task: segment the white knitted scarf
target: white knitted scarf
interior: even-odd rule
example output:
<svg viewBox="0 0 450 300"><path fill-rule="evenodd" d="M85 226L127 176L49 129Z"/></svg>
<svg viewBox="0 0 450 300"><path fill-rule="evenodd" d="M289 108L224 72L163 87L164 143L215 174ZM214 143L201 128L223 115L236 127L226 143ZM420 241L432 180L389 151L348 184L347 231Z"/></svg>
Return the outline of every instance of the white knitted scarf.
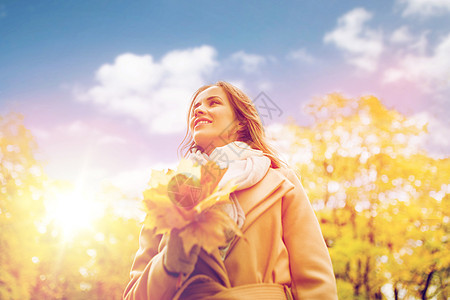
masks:
<svg viewBox="0 0 450 300"><path fill-rule="evenodd" d="M218 185L219 187L223 187L228 181L233 180L237 187L236 191L248 188L256 184L266 175L271 163L270 159L261 151L253 149L247 144L243 142L237 141L228 144L224 146L215 148L209 156L197 149L192 149L187 158L202 164L206 164L210 159L214 161L218 164L220 168L228 168ZM242 228L245 220L245 215L237 199L232 192L231 197L232 204L223 206L224 211L235 221L239 228Z"/></svg>

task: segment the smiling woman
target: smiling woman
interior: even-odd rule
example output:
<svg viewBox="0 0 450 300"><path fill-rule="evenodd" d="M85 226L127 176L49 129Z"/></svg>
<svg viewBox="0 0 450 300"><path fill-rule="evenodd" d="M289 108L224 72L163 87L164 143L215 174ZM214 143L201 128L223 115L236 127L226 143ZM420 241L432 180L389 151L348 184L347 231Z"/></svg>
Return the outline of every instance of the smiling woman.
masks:
<svg viewBox="0 0 450 300"><path fill-rule="evenodd" d="M229 219L226 223L216 217L207 226L222 233L226 237L210 251L202 246L204 239L212 239L212 235L195 235L188 225L181 225L163 236L157 229L144 225L140 237L140 248L137 253L131 271L131 280L124 293L124 299L325 299L337 299L336 285L330 258L316 217L297 175L279 159L266 140L263 127L257 111L251 100L240 90L225 81L202 87L194 94L188 113L188 130L185 140L186 158L204 166L210 164L217 165L224 173L218 183L219 189L231 182L234 187L233 192L227 194L227 203L217 202L212 205ZM166 211L149 211L148 220L164 219L169 224ZM154 194L147 196L160 203L164 197ZM191 246L186 249L183 242L187 235Z"/></svg>

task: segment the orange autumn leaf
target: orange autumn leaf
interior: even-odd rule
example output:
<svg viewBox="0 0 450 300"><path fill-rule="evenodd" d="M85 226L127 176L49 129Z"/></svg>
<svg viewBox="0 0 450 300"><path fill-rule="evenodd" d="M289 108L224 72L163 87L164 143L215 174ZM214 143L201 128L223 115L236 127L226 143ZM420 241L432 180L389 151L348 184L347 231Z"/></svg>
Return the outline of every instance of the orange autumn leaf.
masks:
<svg viewBox="0 0 450 300"><path fill-rule="evenodd" d="M201 186L199 180L198 180L189 174L180 173L182 174L175 174L169 182L166 188L170 199L177 205L187 209L194 207L199 201L202 187Z"/></svg>
<svg viewBox="0 0 450 300"><path fill-rule="evenodd" d="M200 182L202 189L201 199L205 198L213 192L222 178L225 173L227 169L221 169L214 161L210 161L201 167L201 175Z"/></svg>
<svg viewBox="0 0 450 300"><path fill-rule="evenodd" d="M148 190L144 192L144 201L143 199L144 209L148 214L145 222L148 227L156 229L156 233L165 233L169 231L173 228L182 228L188 224L190 218L187 214L189 212L180 211L179 207L172 202L168 196L166 189L159 185L158 188ZM159 192L164 191L164 194Z"/></svg>
<svg viewBox="0 0 450 300"><path fill-rule="evenodd" d="M234 182L230 181L231 182L227 182L223 188L219 189L217 187L205 198L201 201L193 208L196 212L200 212L212 207L215 205L226 203L230 203L230 201L229 197L230 193L236 189L236 184L235 186Z"/></svg>
<svg viewBox="0 0 450 300"><path fill-rule="evenodd" d="M240 230L235 223L226 213L221 210L213 207L212 209L206 210L199 214L196 219L187 225L179 235L182 239L185 252L188 255L192 247L196 244L202 247L206 252L210 253L219 247L226 245L227 241L225 235L225 231L230 229L239 234Z"/></svg>
<svg viewBox="0 0 450 300"><path fill-rule="evenodd" d="M201 246L205 251L210 252L219 247L226 243L225 231L230 230L240 235L240 231L236 224L217 204L231 203L229 194L234 191L236 187L232 182L228 182L221 189L217 186L226 171L213 162L200 166L188 160L182 160L178 166L176 171L170 170L166 172L160 171L152 171L152 176L149 184L150 188L144 192L144 210L148 213L144 224L158 233L167 234L174 228L181 229L180 235L185 251L189 252L194 244Z"/></svg>

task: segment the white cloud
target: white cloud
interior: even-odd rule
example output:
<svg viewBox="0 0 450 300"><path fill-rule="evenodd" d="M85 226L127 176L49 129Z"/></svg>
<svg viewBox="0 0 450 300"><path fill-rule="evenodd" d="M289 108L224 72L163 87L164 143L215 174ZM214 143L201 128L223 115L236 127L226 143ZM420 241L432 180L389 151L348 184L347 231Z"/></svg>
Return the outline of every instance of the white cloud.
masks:
<svg viewBox="0 0 450 300"><path fill-rule="evenodd" d="M405 6L402 15L405 16L413 16L415 15L424 17L428 17L440 15L450 12L450 0L397 0L397 4L398 3Z"/></svg>
<svg viewBox="0 0 450 300"><path fill-rule="evenodd" d="M308 53L306 49L302 48L294 51L291 51L287 56L288 59L300 62L310 63L314 63L316 60L310 53Z"/></svg>
<svg viewBox="0 0 450 300"><path fill-rule="evenodd" d="M73 143L75 144L79 142L84 145L88 144L95 145L126 144L126 140L118 135L112 134L94 127L86 122L78 120L51 128L47 128L31 127L30 129L32 133L41 144L41 147L48 145L50 139L52 143L56 143L56 140L61 141L67 140L68 143ZM80 142L81 139L84 142Z"/></svg>
<svg viewBox="0 0 450 300"><path fill-rule="evenodd" d="M106 64L100 67L96 73L97 85L85 91L78 92L77 98L82 101L92 102L110 112L129 116L136 119L148 127L149 131L157 133L168 133L181 131L184 129L188 102L195 90L205 83L205 77L213 71L218 64L216 60L216 51L213 47L206 46L181 50L175 50L168 53L157 63L151 55L138 55L130 53L120 54L115 60L113 64Z"/></svg>
<svg viewBox="0 0 450 300"><path fill-rule="evenodd" d="M49 139L51 135L50 135L49 131L46 130L41 128L31 127L30 130L33 136L37 139L41 141L45 141Z"/></svg>
<svg viewBox="0 0 450 300"><path fill-rule="evenodd" d="M421 54L406 54L400 59L397 67L391 68L385 71L383 80L386 82L394 82L400 80L405 80L413 82L419 85L425 92L438 92L450 88L450 34L448 34L435 48L431 55Z"/></svg>
<svg viewBox="0 0 450 300"><path fill-rule="evenodd" d="M248 89L244 80L240 79L236 79L238 78L234 79L227 80L227 82L228 82L235 86L243 91L246 91Z"/></svg>
<svg viewBox="0 0 450 300"><path fill-rule="evenodd" d="M136 196L141 196L142 191L144 191L147 186L151 176L151 170L159 170L176 169L178 163L175 161L167 163L157 163L144 159L145 160L140 160L139 167L122 171L118 173L112 174L107 178L104 179L104 184L108 185L112 185L118 188L125 194Z"/></svg>
<svg viewBox="0 0 450 300"><path fill-rule="evenodd" d="M273 84L269 81L261 81L256 84L258 90L261 91L266 91L266 92L272 89L273 88Z"/></svg>
<svg viewBox="0 0 450 300"><path fill-rule="evenodd" d="M55 129L51 134L53 135L64 136L77 139L81 138L86 141L90 141L91 144L96 145L126 144L126 140L119 136L102 131L97 128L91 126L87 123L79 120L76 120L66 125L62 125L55 128Z"/></svg>
<svg viewBox="0 0 450 300"><path fill-rule="evenodd" d="M403 44L411 42L414 38L410 32L408 27L406 26L402 26L393 32L390 38L390 40L392 43L399 44Z"/></svg>
<svg viewBox="0 0 450 300"><path fill-rule="evenodd" d="M410 45L409 44L409 48L417 53L422 54L422 55L425 54L429 45L428 44L428 38L427 36L429 32L427 31L420 33L420 36L415 38L415 42Z"/></svg>
<svg viewBox="0 0 450 300"><path fill-rule="evenodd" d="M76 120L69 124L64 126L60 126L56 128L61 132L68 132L74 134L79 134L83 135L86 133L91 133L89 129L88 125L83 122L79 120Z"/></svg>
<svg viewBox="0 0 450 300"><path fill-rule="evenodd" d="M112 135L107 135L102 137L98 140L98 144L101 145L121 144L126 144L126 140L120 137Z"/></svg>
<svg viewBox="0 0 450 300"><path fill-rule="evenodd" d="M150 178L151 170L152 169L150 165L146 166L141 168L132 169L123 171L103 180L103 185L111 185L119 189L122 193L127 195L129 199L141 196L141 194L145 189ZM164 168L153 168L156 170L162 169Z"/></svg>
<svg viewBox="0 0 450 300"><path fill-rule="evenodd" d="M355 8L338 19L338 26L332 31L327 33L324 38L324 43L333 43L337 47L343 51L346 56L347 61L357 67L367 71L376 71L379 57L383 51L382 32L371 30L365 26L365 23L372 18L372 14L363 8Z"/></svg>
<svg viewBox="0 0 450 300"><path fill-rule="evenodd" d="M439 158L443 158L447 157L450 149L450 142L448 138L450 135L450 127L440 120L432 115L428 112L421 112L411 117L411 120L418 125L423 124L427 124L427 134L421 135L417 137L415 141L422 149L426 149L433 157Z"/></svg>
<svg viewBox="0 0 450 300"><path fill-rule="evenodd" d="M240 51L231 55L231 61L239 63L241 67L244 71L248 73L252 73L258 71L259 68L267 63L267 58L263 56L255 54L249 54L244 51Z"/></svg>
<svg viewBox="0 0 450 300"><path fill-rule="evenodd" d="M414 53L417 55L425 55L429 47L428 36L430 33L430 31L423 31L419 33L412 33L407 26L402 26L393 32L390 38L390 45L393 47L390 49L391 55L394 50L397 56L402 56L407 53L411 54Z"/></svg>

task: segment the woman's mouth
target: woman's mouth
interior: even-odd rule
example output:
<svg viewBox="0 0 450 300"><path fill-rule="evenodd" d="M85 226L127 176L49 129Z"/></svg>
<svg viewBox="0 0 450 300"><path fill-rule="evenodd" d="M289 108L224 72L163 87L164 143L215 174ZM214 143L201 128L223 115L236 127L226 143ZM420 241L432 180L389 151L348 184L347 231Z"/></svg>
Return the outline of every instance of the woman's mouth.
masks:
<svg viewBox="0 0 450 300"><path fill-rule="evenodd" d="M201 120L196 121L194 126L194 130L195 129L200 126L203 125L209 124L212 122L210 121L205 119L201 119Z"/></svg>

